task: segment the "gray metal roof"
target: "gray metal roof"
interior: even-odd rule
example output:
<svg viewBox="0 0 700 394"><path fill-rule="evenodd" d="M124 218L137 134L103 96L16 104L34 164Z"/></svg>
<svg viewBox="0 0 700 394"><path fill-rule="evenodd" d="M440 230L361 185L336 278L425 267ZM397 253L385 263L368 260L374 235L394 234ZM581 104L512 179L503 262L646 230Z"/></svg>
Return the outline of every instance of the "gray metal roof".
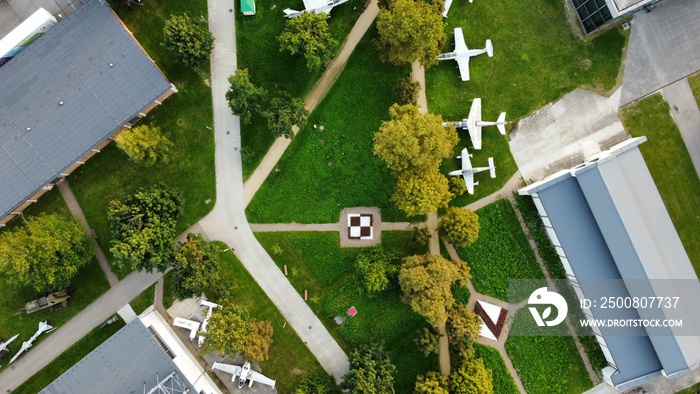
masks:
<svg viewBox="0 0 700 394"><path fill-rule="evenodd" d="M135 319L94 350L70 369L42 390L39 394L92 394L96 393L109 394L140 393L144 392L144 381L147 391L156 386L156 373L160 381L175 370L181 378L185 377L165 351L139 319ZM184 384L190 388L190 393L196 393L195 389L185 379Z"/></svg>
<svg viewBox="0 0 700 394"><path fill-rule="evenodd" d="M67 17L0 69L0 218L5 216L82 157L144 108L170 89L171 85L140 47L108 5L92 0Z"/></svg>

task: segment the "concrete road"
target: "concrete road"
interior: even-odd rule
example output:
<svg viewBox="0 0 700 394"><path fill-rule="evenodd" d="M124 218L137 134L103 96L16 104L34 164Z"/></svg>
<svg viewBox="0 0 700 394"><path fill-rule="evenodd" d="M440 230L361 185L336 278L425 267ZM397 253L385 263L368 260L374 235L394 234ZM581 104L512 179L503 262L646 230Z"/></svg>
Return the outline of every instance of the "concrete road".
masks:
<svg viewBox="0 0 700 394"><path fill-rule="evenodd" d="M119 309L158 280L160 273L153 274L133 272L63 325L56 330L48 334L41 334L49 337L33 347L0 374L0 386L4 392L14 389L23 383L96 327L116 313ZM18 340L26 340L29 338L18 338Z"/></svg>
<svg viewBox="0 0 700 394"><path fill-rule="evenodd" d="M678 127L690 155L697 174L700 176L700 110L687 79L683 79L665 87L662 92L671 109L671 114Z"/></svg>
<svg viewBox="0 0 700 394"><path fill-rule="evenodd" d="M237 69L234 16L228 11L234 7L231 0L209 0L209 26L215 37L215 46L211 57L216 153L217 200L213 211L198 223L209 239L219 240L227 243L315 356L327 372L339 382L350 368L347 356L255 238L245 216L241 157L240 152L241 143L239 118L232 115L225 99L225 93L229 86L227 78Z"/></svg>

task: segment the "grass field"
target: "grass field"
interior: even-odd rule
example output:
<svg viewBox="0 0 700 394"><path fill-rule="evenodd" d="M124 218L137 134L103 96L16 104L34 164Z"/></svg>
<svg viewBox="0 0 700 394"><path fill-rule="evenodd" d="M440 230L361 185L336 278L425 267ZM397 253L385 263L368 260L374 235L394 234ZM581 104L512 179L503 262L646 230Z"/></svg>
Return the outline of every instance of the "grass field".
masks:
<svg viewBox="0 0 700 394"><path fill-rule="evenodd" d="M460 257L471 267L472 283L477 291L508 302L508 279L540 279L544 278L533 252L515 214L513 207L507 199L501 199L475 212L479 215L480 228L479 239L467 248L457 248Z"/></svg>
<svg viewBox="0 0 700 394"><path fill-rule="evenodd" d="M694 95L699 107L700 107L700 73L696 73L695 75L688 77L688 80Z"/></svg>
<svg viewBox="0 0 700 394"><path fill-rule="evenodd" d="M700 392L700 383L698 383L694 385L683 390L677 392L676 394L696 394Z"/></svg>
<svg viewBox="0 0 700 394"><path fill-rule="evenodd" d="M14 394L36 394L66 371L114 334L126 324L119 318L116 322L103 328L95 328L84 337L74 344L23 384L11 391Z"/></svg>
<svg viewBox="0 0 700 394"><path fill-rule="evenodd" d="M640 145L641 152L672 220L696 272L700 274L700 203L700 181L692 163L686 147L678 129L670 114L670 108L660 94L655 94L621 110L622 121L627 131L635 137L646 136L648 141Z"/></svg>
<svg viewBox="0 0 700 394"><path fill-rule="evenodd" d="M159 164L149 167L132 163L122 151L111 145L78 169L74 174L67 178L90 224L96 230L100 245L110 260L111 256L109 252L111 234L107 216L108 202L126 193L130 193L140 187L146 187L162 182L177 188L183 192L185 201L184 214L178 223L178 230L183 231L211 210L214 204L215 193L214 144L213 132L206 127L212 127L212 99L209 84L209 63L205 64L196 70L189 69L175 62L172 54L161 45L164 22L171 14L187 13L192 16L207 15L207 5L205 0L176 2L160 0L146 2L135 12L128 11L121 2L114 4L114 8L144 48L179 91L150 113L140 122L160 127L174 144L170 164ZM115 269L115 273L121 278L128 273ZM213 200L208 204L204 201Z"/></svg>
<svg viewBox="0 0 700 394"><path fill-rule="evenodd" d="M156 286L155 284L149 287L136 297L129 302L129 303L136 314L139 315L144 311L150 306L154 304L155 290Z"/></svg>
<svg viewBox="0 0 700 394"><path fill-rule="evenodd" d="M478 358L482 358L486 367L492 371L493 393L502 394L518 394L519 392L513 378L510 374L501 356L497 350L493 348L476 343L474 343L475 355Z"/></svg>
<svg viewBox="0 0 700 394"><path fill-rule="evenodd" d="M533 394L576 394L584 392L592 387L592 383L576 348L573 338L566 336L510 336L507 341L505 347L528 393ZM516 313L515 324L534 324L529 312L525 307Z"/></svg>
<svg viewBox="0 0 700 394"><path fill-rule="evenodd" d="M319 363L297 335L293 328L287 324L285 319L232 252L228 251L220 253L220 262L221 268L219 272L221 278L219 282L225 289L231 289L233 296L233 301L247 309L254 318L261 320L267 320L271 322L274 330L273 339L269 352L270 358L266 361L260 363L264 374L277 380L276 387L280 393L292 393L300 381L302 374L311 372L324 371ZM209 290L205 292L210 298L217 299L220 295L213 290ZM216 243L221 251L228 249L224 243Z"/></svg>
<svg viewBox="0 0 700 394"><path fill-rule="evenodd" d="M302 55L292 56L287 52L280 52L280 45L277 38L283 30L286 20L282 10L286 8L303 9L303 3L299 0L257 0L256 5L257 12L255 16L243 16L240 12L236 11L236 33L238 68L249 68L252 82L263 87L275 95L284 90L296 97L304 98L323 73L324 67L309 72ZM252 119L251 124L241 126L242 150L246 154L243 166L244 179L250 175L274 141L274 135L267 129L265 120L257 116ZM363 0L352 0L332 10L332 18L328 19L329 28L332 35L340 44L348 34L362 10ZM240 4L234 2L237 10Z"/></svg>
<svg viewBox="0 0 700 394"><path fill-rule="evenodd" d="M376 296L367 295L361 288L354 273L353 264L355 256L362 249L340 248L338 234L329 232L296 233L257 233L256 236L281 269L286 264L289 270L289 281L302 295L305 289L309 291L309 304L339 343L346 350L364 343L383 340L397 369L396 393L412 393L416 376L438 368L436 356L425 358L414 343L417 331L427 326L425 320L400 301L398 287L394 282L388 289ZM402 256L425 253L427 248L411 243L409 232L383 232L382 239L384 247ZM343 316L346 310L355 305L359 314L348 319L339 329L332 320L335 315ZM274 245L278 245L283 252L275 255L272 251Z"/></svg>
<svg viewBox="0 0 700 394"><path fill-rule="evenodd" d="M381 160L373 155L373 137L382 121L389 118L388 110L395 100L393 90L398 80L407 74L408 70L379 63L371 34L362 39L339 78L309 119L308 126L298 134L276 167L248 206L247 215L250 222L257 223L292 222L309 223L338 221L340 212L344 207L363 206L378 206L382 211L382 220L387 221L407 220L405 216L390 200L395 184L394 178ZM325 130L313 129L313 125L323 125Z"/></svg>

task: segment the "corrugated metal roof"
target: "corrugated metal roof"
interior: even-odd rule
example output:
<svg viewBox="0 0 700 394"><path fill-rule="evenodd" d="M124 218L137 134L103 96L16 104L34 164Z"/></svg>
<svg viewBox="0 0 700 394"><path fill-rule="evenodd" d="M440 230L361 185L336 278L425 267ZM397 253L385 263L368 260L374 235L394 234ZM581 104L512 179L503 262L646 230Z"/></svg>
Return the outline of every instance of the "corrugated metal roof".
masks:
<svg viewBox="0 0 700 394"><path fill-rule="evenodd" d="M0 69L0 218L5 216L74 163L148 105L170 89L170 84L139 46L109 7L93 0L83 6L62 21Z"/></svg>
<svg viewBox="0 0 700 394"><path fill-rule="evenodd" d="M40 394L109 394L140 393L144 392L144 381L147 391L156 386L156 373L161 380L175 370L180 377L185 377L166 352L139 319L135 319L111 337L40 392ZM194 387L189 386L189 382L184 381L191 393L196 393Z"/></svg>

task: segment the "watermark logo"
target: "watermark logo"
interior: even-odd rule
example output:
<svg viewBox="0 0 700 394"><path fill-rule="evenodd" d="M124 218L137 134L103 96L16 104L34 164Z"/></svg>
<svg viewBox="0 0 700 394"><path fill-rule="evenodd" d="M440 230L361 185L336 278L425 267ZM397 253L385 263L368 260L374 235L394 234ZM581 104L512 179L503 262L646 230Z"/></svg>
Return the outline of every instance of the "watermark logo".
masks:
<svg viewBox="0 0 700 394"><path fill-rule="evenodd" d="M528 305L553 305L548 307L543 311L541 317L536 307L528 307L537 325L541 327L548 326L555 326L561 323L566 317L568 310L568 306L565 299L559 294L555 292L547 290L547 287L541 287L532 292L528 299ZM552 313L552 306L556 307L557 313L553 320L547 320Z"/></svg>

